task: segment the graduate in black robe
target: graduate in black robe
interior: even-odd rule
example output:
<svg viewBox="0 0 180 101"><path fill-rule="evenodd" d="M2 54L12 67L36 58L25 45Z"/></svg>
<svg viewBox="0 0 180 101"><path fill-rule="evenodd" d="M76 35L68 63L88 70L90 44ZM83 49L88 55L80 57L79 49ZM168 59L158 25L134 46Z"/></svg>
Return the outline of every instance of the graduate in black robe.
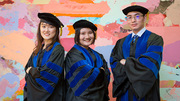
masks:
<svg viewBox="0 0 180 101"><path fill-rule="evenodd" d="M128 24L132 30L134 32L123 38L118 40L115 46L112 51L110 59L111 67L113 74L114 78L113 85L113 96L114 98L115 96L117 101L160 101L159 84L159 72L162 59L163 45L163 41L162 37L158 35L147 30L144 26L148 9L145 8L141 6L135 5L137 6L131 6L124 9L123 8L123 13L127 16L127 20Z"/></svg>
<svg viewBox="0 0 180 101"><path fill-rule="evenodd" d="M67 84L67 88L66 101L107 101L109 100L108 93L108 88L110 76L110 73L105 60L103 56L94 50L89 47L89 45L93 44L95 40L96 36L95 32L97 28L94 24L86 20L79 20L73 24L73 26L75 30L75 37L74 39L76 44L73 46L71 50L67 53L65 61L65 67Z"/></svg>
<svg viewBox="0 0 180 101"><path fill-rule="evenodd" d="M60 43L59 42L59 27L63 27L63 25L56 16L53 15L49 13L38 13L38 17L40 18L39 29L38 27L37 38L37 44L28 62L25 67L25 71L26 73L25 77L26 83L24 89L24 101L64 101L65 88L64 75L63 71L64 71L63 67L64 59L64 49Z"/></svg>

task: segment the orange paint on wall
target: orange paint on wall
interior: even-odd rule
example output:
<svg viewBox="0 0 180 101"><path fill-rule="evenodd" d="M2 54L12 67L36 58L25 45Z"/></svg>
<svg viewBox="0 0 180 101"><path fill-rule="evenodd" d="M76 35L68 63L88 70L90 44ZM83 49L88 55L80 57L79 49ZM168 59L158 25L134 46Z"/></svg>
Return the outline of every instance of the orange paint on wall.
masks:
<svg viewBox="0 0 180 101"><path fill-rule="evenodd" d="M72 14L58 13L51 13L57 16L64 16L77 17L101 17L105 14Z"/></svg>
<svg viewBox="0 0 180 101"><path fill-rule="evenodd" d="M27 0L28 2L33 3L34 0Z"/></svg>
<svg viewBox="0 0 180 101"><path fill-rule="evenodd" d="M42 12L48 12L56 14L62 16L70 16L85 17L85 16L88 17L101 17L105 14L109 12L110 9L108 5L107 6L107 2L95 3L96 4L90 3L78 3L74 2L68 3L59 3L55 1L51 0L49 4L39 5Z"/></svg>
<svg viewBox="0 0 180 101"><path fill-rule="evenodd" d="M2 36L0 37L0 41L1 45L0 50L1 55L6 59L15 60L20 63L24 66L25 66L33 50L34 46L34 42L28 38L21 34L19 34L24 32L18 31L14 31L14 32L8 35Z"/></svg>
<svg viewBox="0 0 180 101"><path fill-rule="evenodd" d="M174 80L167 80L169 81L162 80L164 81L160 81L160 88L170 88L174 86L175 82Z"/></svg>
<svg viewBox="0 0 180 101"><path fill-rule="evenodd" d="M71 0L69 1L74 1L78 3L95 3L91 0Z"/></svg>
<svg viewBox="0 0 180 101"><path fill-rule="evenodd" d="M70 35L75 33L75 31L72 25L67 25L69 33L67 34Z"/></svg>

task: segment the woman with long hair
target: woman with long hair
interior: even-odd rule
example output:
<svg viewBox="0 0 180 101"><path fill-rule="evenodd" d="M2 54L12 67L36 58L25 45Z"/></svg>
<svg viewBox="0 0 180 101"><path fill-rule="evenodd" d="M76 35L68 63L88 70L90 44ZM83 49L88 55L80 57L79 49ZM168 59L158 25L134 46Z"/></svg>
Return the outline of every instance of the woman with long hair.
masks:
<svg viewBox="0 0 180 101"><path fill-rule="evenodd" d="M97 28L94 24L89 21L85 20L79 20L73 24L73 26L75 30L75 36L74 40L76 44L71 49L67 54L66 56L65 63L65 67L67 84L67 88L66 101L107 101L109 100L108 93L108 89L109 79L110 73L105 60L102 54L99 53L89 47L91 45L95 42L96 36L96 32Z"/></svg>
<svg viewBox="0 0 180 101"><path fill-rule="evenodd" d="M57 17L50 13L38 13L38 17L40 18L40 22L38 27L37 36L37 40L36 45L33 52L26 65L25 68L26 75L25 76L26 83L24 89L24 101L63 101L65 92L64 87L64 75L63 71L64 71L63 67L64 57L64 49L60 43L59 38L59 32L63 33L59 31L59 28L63 29L61 28L64 26L61 22Z"/></svg>

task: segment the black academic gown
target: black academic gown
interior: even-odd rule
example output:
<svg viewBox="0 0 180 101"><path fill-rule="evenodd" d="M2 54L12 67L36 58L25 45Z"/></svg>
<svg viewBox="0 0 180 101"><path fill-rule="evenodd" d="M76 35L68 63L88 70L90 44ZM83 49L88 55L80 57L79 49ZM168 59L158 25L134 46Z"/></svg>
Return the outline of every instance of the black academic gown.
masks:
<svg viewBox="0 0 180 101"><path fill-rule="evenodd" d="M29 72L30 73L26 73L25 77L26 83L24 89L24 101L64 101L65 88L63 68L64 56L64 49L57 41L49 51L43 50L42 50L35 56L32 54L26 66L25 67L25 72L27 68L31 66L32 67Z"/></svg>
<svg viewBox="0 0 180 101"><path fill-rule="evenodd" d="M88 50L78 45L76 45L67 53L65 61L65 67L67 84L67 88L66 101L107 101L109 100L108 93L108 89L109 79L110 73L105 60L102 55L89 48ZM99 68L102 67L104 68L104 70Z"/></svg>
<svg viewBox="0 0 180 101"><path fill-rule="evenodd" d="M163 40L162 37L147 30L146 30L141 37L138 38L133 44L132 40L132 34L130 34L122 39L118 40L115 46L112 51L110 59L111 67L113 74L114 78L113 85L113 97L116 97L118 101L160 101L159 86L159 71L162 59L163 44ZM126 59L126 62L123 66L120 62L121 59Z"/></svg>

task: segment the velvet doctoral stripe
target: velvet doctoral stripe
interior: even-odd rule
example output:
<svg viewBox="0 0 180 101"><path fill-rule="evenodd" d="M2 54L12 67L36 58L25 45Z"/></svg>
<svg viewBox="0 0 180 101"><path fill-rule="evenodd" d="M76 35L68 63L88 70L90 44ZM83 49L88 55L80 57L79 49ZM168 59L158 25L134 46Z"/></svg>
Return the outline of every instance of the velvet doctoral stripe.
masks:
<svg viewBox="0 0 180 101"><path fill-rule="evenodd" d="M98 54L98 53L91 49L90 50L92 51L96 58L96 66L98 67L95 67L95 64L91 56L88 51L84 48L80 46L75 44L74 47L75 48L78 50L84 55L85 59L86 60L82 60L75 63L71 66L70 71L66 74L66 78L68 79L71 78L74 72L78 67L83 66L84 66L74 78L71 82L70 85L71 88L75 87L80 80L91 70L93 70L93 71L89 77L79 86L75 92L75 96L79 96L93 83L99 74L100 73L99 68L103 66L103 62L101 58Z"/></svg>

